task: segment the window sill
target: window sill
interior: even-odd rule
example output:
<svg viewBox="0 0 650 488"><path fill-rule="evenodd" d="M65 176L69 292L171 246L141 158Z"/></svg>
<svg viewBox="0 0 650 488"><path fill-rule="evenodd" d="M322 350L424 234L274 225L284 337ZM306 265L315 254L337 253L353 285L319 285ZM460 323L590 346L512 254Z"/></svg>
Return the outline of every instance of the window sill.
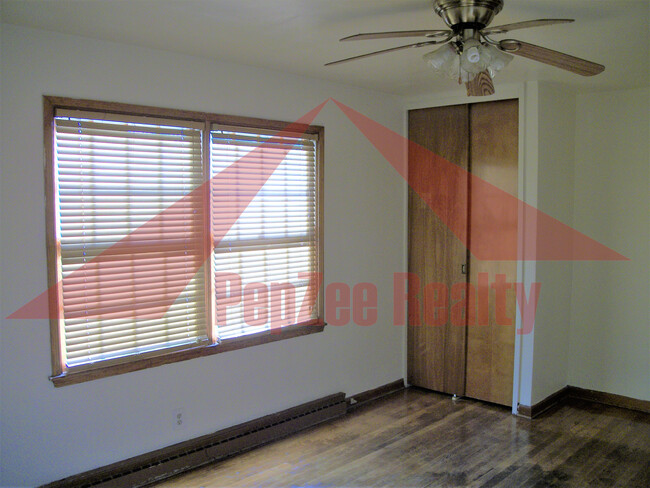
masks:
<svg viewBox="0 0 650 488"><path fill-rule="evenodd" d="M59 375L50 377L55 387L60 387L140 370L177 362L226 352L311 334L323 332L325 325L323 321L314 321L313 322L285 327L277 331L266 331L261 333L225 340L218 344L194 346L186 349L162 352L152 356L144 357L138 357L132 356L119 362L108 365L97 365L91 368L86 367L71 368Z"/></svg>

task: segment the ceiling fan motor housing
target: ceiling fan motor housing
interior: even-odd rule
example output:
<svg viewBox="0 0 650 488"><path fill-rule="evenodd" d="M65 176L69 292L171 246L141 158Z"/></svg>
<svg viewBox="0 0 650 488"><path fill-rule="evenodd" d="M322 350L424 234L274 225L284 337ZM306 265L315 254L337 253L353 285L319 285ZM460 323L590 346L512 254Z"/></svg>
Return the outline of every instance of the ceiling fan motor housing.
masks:
<svg viewBox="0 0 650 488"><path fill-rule="evenodd" d="M472 29L479 30L485 28L503 8L503 0L433 0L433 6L434 10L444 21L451 29L458 33L466 29Z"/></svg>

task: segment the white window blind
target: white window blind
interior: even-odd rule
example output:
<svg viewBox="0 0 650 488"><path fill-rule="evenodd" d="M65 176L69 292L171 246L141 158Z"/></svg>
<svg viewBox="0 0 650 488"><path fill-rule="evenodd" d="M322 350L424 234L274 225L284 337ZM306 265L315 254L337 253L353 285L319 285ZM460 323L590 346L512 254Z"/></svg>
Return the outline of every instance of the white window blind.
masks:
<svg viewBox="0 0 650 488"><path fill-rule="evenodd" d="M315 290L309 287L309 276L318 270L317 215L318 211L317 190L316 137L311 135L273 134L267 131L245 128L214 126L211 135L212 214L212 231L214 242L213 264L219 339L226 339L268 330L272 328L306 322L317 317ZM241 295L223 284L224 273L234 274L241 279ZM303 303L315 304L306 314L300 314Z"/></svg>
<svg viewBox="0 0 650 488"><path fill-rule="evenodd" d="M57 236L60 247L60 271L62 278L63 325L65 365L72 366L206 341L204 276L200 267L203 263L204 216L202 199L191 192L203 182L201 126L185 122L57 110L54 122L54 158L57 193Z"/></svg>

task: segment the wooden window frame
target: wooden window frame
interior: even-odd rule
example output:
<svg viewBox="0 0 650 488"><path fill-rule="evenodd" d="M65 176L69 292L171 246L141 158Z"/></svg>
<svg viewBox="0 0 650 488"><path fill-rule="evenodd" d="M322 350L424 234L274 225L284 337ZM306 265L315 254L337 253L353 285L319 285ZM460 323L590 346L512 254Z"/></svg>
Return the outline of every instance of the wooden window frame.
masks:
<svg viewBox="0 0 650 488"><path fill-rule="evenodd" d="M55 387L78 383L167 364L321 332L324 330L324 293L320 291L317 299L318 317L306 323L287 326L281 328L224 340L218 342L214 332L214 285L211 266L206 266L206 307L208 344L181 346L101 361L97 363L67 368L64 362L62 284L60 244L56 236L56 197L57 193L54 163L54 117L57 109L103 112L118 115L148 117L199 122L203 124L203 156L204 179L209 179L210 139L209 135L213 124L227 125L261 130L284 131L289 123L281 121L148 106L51 96L43 96L46 217L46 246L47 254L52 374L50 378ZM318 256L316 274L323 275L323 181L324 127L304 124L291 124L301 133L316 135L318 139L316 149L316 247ZM207 231L205 240L206 255L212 256L212 237ZM209 227L210 215L207 211L205 225Z"/></svg>

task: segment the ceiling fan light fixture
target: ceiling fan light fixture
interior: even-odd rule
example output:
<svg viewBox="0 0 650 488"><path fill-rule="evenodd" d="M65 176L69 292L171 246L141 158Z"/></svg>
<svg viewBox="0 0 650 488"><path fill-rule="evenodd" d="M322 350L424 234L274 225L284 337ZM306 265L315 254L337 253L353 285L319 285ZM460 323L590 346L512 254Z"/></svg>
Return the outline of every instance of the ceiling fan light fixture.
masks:
<svg viewBox="0 0 650 488"><path fill-rule="evenodd" d="M434 71L460 83L471 81L475 77L478 72L470 72L464 69L461 65L461 58L454 43L449 43L432 52L424 55L423 58Z"/></svg>
<svg viewBox="0 0 650 488"><path fill-rule="evenodd" d="M514 57L514 56L503 51L492 45L486 45L485 48L490 58L487 69L491 77L494 78L496 74L506 67Z"/></svg>
<svg viewBox="0 0 650 488"><path fill-rule="evenodd" d="M457 72L456 65L457 67L458 55L456 49L452 44L446 44L436 50L424 55L423 58L428 65L435 70L446 74L449 76L454 77Z"/></svg>
<svg viewBox="0 0 650 488"><path fill-rule="evenodd" d="M462 68L469 73L477 74L483 71L488 67L491 57L489 51L477 39L469 39L463 42L463 50L460 57L460 63Z"/></svg>

